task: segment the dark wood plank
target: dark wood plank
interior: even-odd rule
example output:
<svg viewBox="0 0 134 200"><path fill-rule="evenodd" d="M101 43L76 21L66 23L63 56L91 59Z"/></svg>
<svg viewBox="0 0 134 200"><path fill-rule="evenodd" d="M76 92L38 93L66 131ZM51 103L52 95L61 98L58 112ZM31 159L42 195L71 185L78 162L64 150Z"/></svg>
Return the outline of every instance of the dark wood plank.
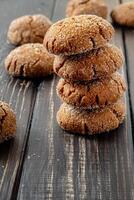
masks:
<svg viewBox="0 0 134 200"><path fill-rule="evenodd" d="M0 145L0 200L7 200L11 198L13 191L16 193L16 187L18 183L21 171L21 166L23 162L23 158L28 137L34 105L37 93L37 84L30 81L21 80L12 78L7 76L4 69L4 59L9 52L13 47L6 42L6 34L9 23L15 18L22 15L36 13L42 13L50 16L53 8L53 0L46 1L38 0L39 1L31 0L27 1L28 0L4 0L0 2L0 22L1 26L0 35L0 99L8 102L15 111L17 115L17 134L15 139L10 142L5 143ZM13 195L13 199L15 198Z"/></svg>
<svg viewBox="0 0 134 200"><path fill-rule="evenodd" d="M60 103L59 99L56 94L56 85L59 77L54 77L53 80L44 81L39 88L34 110L33 117L26 156L25 158L19 190L18 196L18 200L29 199L29 200L40 199L80 199L103 200L111 199L114 200L133 200L134 194L134 181L133 172L134 168L133 163L133 155L132 136L131 123L129 109L129 102L127 99L128 107L128 113L124 124L118 129L109 134L105 134L93 137L81 137L67 133L59 128L56 121L56 113L59 107ZM59 0L57 0L53 19L56 20L63 17L65 8L66 1L62 1L62 7ZM114 41L118 46L123 47L121 30L116 29L116 34ZM115 4L118 4L118 1L109 1L110 10Z"/></svg>
<svg viewBox="0 0 134 200"><path fill-rule="evenodd" d="M127 73L128 83L128 89L129 89L128 91L130 99L131 112L132 124L133 129L134 127L134 103L133 105L134 99L134 86L133 88L134 82L134 77L133 79L134 69L133 65L134 63L134 58L133 54L134 48L134 29L125 27L122 28L123 33L124 43L125 50L126 64ZM123 0L120 2L124 3L129 1ZM130 0L129 2L133 2L133 0ZM134 134L133 137L134 139Z"/></svg>

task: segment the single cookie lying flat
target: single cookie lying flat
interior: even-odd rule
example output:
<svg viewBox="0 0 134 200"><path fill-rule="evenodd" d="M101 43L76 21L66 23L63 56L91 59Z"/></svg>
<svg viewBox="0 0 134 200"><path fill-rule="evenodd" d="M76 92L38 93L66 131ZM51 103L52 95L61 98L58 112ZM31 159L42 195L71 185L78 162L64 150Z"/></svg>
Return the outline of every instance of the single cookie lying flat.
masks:
<svg viewBox="0 0 134 200"><path fill-rule="evenodd" d="M44 44L47 50L52 53L55 54L60 55L58 54L69 55L83 53L89 51L89 50L99 48L100 46L104 46L112 37L114 33L114 30L111 24L107 21L101 18L94 15L78 15L80 16L69 17L71 18L66 18L52 25L50 28L47 32L44 39Z"/></svg>
<svg viewBox="0 0 134 200"><path fill-rule="evenodd" d="M60 79L58 84L57 87L57 91L58 95L61 99L63 101L76 107L79 107L83 109L89 109L105 107L105 106L113 104L119 99L122 97L126 89L125 81L119 73L116 73L112 75L110 79L107 79L97 80L93 82L89 83L81 84L83 83L69 83L64 80L65 79Z"/></svg>
<svg viewBox="0 0 134 200"><path fill-rule="evenodd" d="M98 133L107 132L114 129L118 128L121 123L123 122L125 115L125 107L124 103L120 102L118 102L111 106L103 108L105 109L95 110L90 112L89 110L81 110L73 107L65 103L62 104L57 114L57 120L60 127L67 131L69 131L75 133L79 133L85 135L85 134L90 135L96 134Z"/></svg>
<svg viewBox="0 0 134 200"><path fill-rule="evenodd" d="M54 57L48 53L42 44L37 43L31 44L33 43L28 43L30 44L25 44L17 48L10 52L5 61L5 67L8 73L16 77L20 77L35 78L44 77L51 74L53 71L53 63Z"/></svg>
<svg viewBox="0 0 134 200"><path fill-rule="evenodd" d="M119 24L122 25L130 27L134 27L134 2L126 2L128 3L124 3L119 5L114 8L111 14L111 16L113 20L114 21Z"/></svg>
<svg viewBox="0 0 134 200"><path fill-rule="evenodd" d="M111 74L118 70L123 64L123 55L120 49L113 45L109 44L105 46L95 50L93 50L88 53L78 55L68 56L55 56L54 65L54 70L57 75L72 82L77 81L89 81L94 80L100 78L107 77L111 76Z"/></svg>
<svg viewBox="0 0 134 200"><path fill-rule="evenodd" d="M106 19L107 17L108 10L107 6L104 2L103 0L70 0L68 3L67 7L66 12L67 17L76 16L76 15L89 14L98 15L96 16L102 17Z"/></svg>
<svg viewBox="0 0 134 200"><path fill-rule="evenodd" d="M8 104L1 101L0 102L0 143L11 138L15 136L16 128L16 119L15 115L13 111L9 106Z"/></svg>
<svg viewBox="0 0 134 200"><path fill-rule="evenodd" d="M51 22L46 16L42 15L26 15L28 16L23 16L16 19L12 21L9 27L8 33L7 35L8 39L11 43L15 45L19 45L27 43L42 43L44 38L44 36L46 32L51 25L52 24Z"/></svg>

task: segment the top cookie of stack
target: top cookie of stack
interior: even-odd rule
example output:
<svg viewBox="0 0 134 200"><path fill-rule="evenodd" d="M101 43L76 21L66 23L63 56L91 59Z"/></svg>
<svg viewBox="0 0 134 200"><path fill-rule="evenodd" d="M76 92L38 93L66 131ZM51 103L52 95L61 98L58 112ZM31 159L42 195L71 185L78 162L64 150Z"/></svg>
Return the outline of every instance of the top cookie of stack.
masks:
<svg viewBox="0 0 134 200"><path fill-rule="evenodd" d="M71 17L60 21L52 25L51 27L45 35L44 44L46 48L50 53L58 55L62 54L63 55L68 55L79 54L87 52L93 49L96 49L100 47L105 45L112 37L114 33L114 30L110 23L103 19L103 18L95 16L96 15L80 15L78 16Z"/></svg>

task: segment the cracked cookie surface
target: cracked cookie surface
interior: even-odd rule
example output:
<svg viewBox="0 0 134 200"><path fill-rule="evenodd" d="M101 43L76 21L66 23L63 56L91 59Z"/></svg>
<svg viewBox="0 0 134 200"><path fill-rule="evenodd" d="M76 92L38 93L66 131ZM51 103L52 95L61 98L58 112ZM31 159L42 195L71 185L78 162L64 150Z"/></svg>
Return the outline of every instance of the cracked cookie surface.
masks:
<svg viewBox="0 0 134 200"><path fill-rule="evenodd" d="M15 115L13 111L9 106L8 104L1 101L0 102L0 143L11 138L15 136L16 128L16 119Z"/></svg>
<svg viewBox="0 0 134 200"><path fill-rule="evenodd" d="M88 53L78 55L68 56L55 56L54 63L54 70L57 75L71 82L78 81L89 81L94 80L99 78L108 77L113 73L119 69L123 64L123 55L120 49L113 45L109 44L105 46L98 49L93 50Z"/></svg>
<svg viewBox="0 0 134 200"><path fill-rule="evenodd" d="M21 45L27 43L42 43L44 38L44 36L47 31L51 25L52 24L51 22L46 16L42 15L26 15L28 16L23 16L16 19L12 21L9 27L9 29L7 35L8 39L12 44L17 45Z"/></svg>
<svg viewBox="0 0 134 200"><path fill-rule="evenodd" d="M134 27L134 2L126 2L128 3L123 3L115 7L111 13L111 16L113 20L114 21L119 24L122 25L130 27Z"/></svg>
<svg viewBox="0 0 134 200"><path fill-rule="evenodd" d="M98 17L94 15L78 15L80 16L69 17L71 18L66 18L52 25L48 31L47 32L44 39L44 45L48 51L54 54L58 55L62 54L63 55L70 55L83 53L93 49L95 49L105 45L112 37L114 33L114 30L111 24L107 21L100 17Z"/></svg>
<svg viewBox="0 0 134 200"><path fill-rule="evenodd" d="M118 102L111 106L103 108L105 109L93 110L95 111L84 110L78 109L65 103L62 104L58 112L57 113L57 121L61 128L67 131L69 131L73 133L77 133L85 135L85 134L90 135L91 135L104 132L108 132L119 127L119 125L123 122L125 115L125 104L121 102Z"/></svg>
<svg viewBox="0 0 134 200"><path fill-rule="evenodd" d="M35 78L44 77L50 75L53 71L53 64L54 56L48 53L42 44L36 43L28 43L30 44L25 44L11 51L5 60L5 67L7 72L11 75L16 77L20 77Z"/></svg>
<svg viewBox="0 0 134 200"><path fill-rule="evenodd" d="M57 93L61 100L76 107L82 108L83 109L87 109L102 108L108 105L114 104L118 100L122 97L126 89L126 85L124 80L122 76L118 73L114 73L110 78L106 79L97 80L90 83L71 83L67 82L63 79L60 79L58 84L57 87Z"/></svg>
<svg viewBox="0 0 134 200"><path fill-rule="evenodd" d="M70 0L67 5L66 12L66 16L69 17L78 15L87 14L98 15L96 16L102 17L106 19L107 18L108 10L106 3L102 0Z"/></svg>

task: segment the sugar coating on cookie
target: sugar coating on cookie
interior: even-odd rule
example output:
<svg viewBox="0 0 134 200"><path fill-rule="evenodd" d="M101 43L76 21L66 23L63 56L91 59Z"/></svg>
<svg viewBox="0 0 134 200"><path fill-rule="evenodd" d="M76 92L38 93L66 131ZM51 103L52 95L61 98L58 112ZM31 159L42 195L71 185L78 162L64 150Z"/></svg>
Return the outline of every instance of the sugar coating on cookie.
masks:
<svg viewBox="0 0 134 200"><path fill-rule="evenodd" d="M28 15L20 17L12 21L9 27L9 29L7 35L8 39L11 43L15 45L19 45L27 43L42 43L44 38L44 36L47 31L51 25L52 23L46 16L37 14L38 15Z"/></svg>
<svg viewBox="0 0 134 200"><path fill-rule="evenodd" d="M83 53L89 51L89 50L98 48L106 44L112 37L114 33L114 30L111 24L107 21L100 17L93 15L78 15L80 16L69 17L71 18L66 18L52 25L48 31L47 32L44 39L44 45L48 51L54 54L59 55L59 54L68 55Z"/></svg>
<svg viewBox="0 0 134 200"><path fill-rule="evenodd" d="M108 10L106 3L102 0L70 0L67 5L66 12L66 16L69 17L78 15L87 14L98 15L96 16L102 17L106 19L107 18Z"/></svg>
<svg viewBox="0 0 134 200"><path fill-rule="evenodd" d="M15 136L16 130L16 117L13 111L9 106L8 104L1 101L0 102L0 143L11 138Z"/></svg>
<svg viewBox="0 0 134 200"><path fill-rule="evenodd" d="M116 73L111 76L111 78L94 81L90 83L71 83L67 82L63 79L60 79L58 84L57 87L57 93L61 100L71 105L84 109L89 109L100 108L113 104L122 97L126 89L126 85L124 80L122 76L118 73Z"/></svg>
<svg viewBox="0 0 134 200"><path fill-rule="evenodd" d="M44 77L49 75L52 74L53 70L53 64L54 56L48 53L42 44L36 43L28 43L30 44L25 44L11 51L5 60L5 67L7 72L11 75L16 77L20 77L35 78Z"/></svg>
<svg viewBox="0 0 134 200"><path fill-rule="evenodd" d="M125 104L121 102L118 102L113 105L102 109L92 111L88 110L83 110L75 108L65 103L62 104L58 112L57 113L57 121L60 127L65 130L73 133L77 133L85 135L85 134L90 135L96 134L104 132L108 132L119 127L119 125L123 122L125 115Z"/></svg>
<svg viewBox="0 0 134 200"><path fill-rule="evenodd" d="M128 3L124 3L119 5L115 7L111 13L111 16L113 20L114 21L119 24L122 25L130 27L134 27L134 2L126 2Z"/></svg>
<svg viewBox="0 0 134 200"><path fill-rule="evenodd" d="M68 56L55 56L54 63L54 70L57 75L72 82L79 81L89 81L94 80L99 78L103 78L111 76L111 74L118 70L123 64L123 60L124 60L122 52L120 49L113 45L108 44L102 47L91 51L84 54Z"/></svg>

